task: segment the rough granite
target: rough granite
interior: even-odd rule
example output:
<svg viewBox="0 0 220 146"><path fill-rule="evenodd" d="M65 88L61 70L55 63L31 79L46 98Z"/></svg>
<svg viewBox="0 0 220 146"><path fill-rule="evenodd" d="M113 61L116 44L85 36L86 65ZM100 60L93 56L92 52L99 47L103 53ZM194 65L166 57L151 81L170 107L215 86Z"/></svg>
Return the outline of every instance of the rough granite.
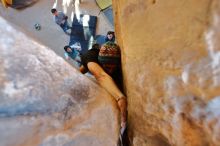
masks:
<svg viewBox="0 0 220 146"><path fill-rule="evenodd" d="M34 41L30 38L15 29L8 23L4 19L0 18L0 66L0 146L76 146L114 146L117 144L119 131L118 110L115 102L107 92L99 86L92 80L81 73L72 67L61 58L56 55L52 50Z"/></svg>
<svg viewBox="0 0 220 146"><path fill-rule="evenodd" d="M122 49L122 61L124 80L128 98L128 104L129 136L132 146L220 146L220 40L220 2L217 0L187 0L181 1L171 0L167 1L151 0L113 0L116 37Z"/></svg>

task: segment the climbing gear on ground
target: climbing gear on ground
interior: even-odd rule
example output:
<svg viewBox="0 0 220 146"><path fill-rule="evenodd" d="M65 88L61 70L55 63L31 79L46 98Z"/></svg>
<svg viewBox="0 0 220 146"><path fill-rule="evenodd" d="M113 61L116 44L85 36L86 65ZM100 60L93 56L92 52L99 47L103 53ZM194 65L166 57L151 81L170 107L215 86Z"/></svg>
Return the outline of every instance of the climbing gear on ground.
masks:
<svg viewBox="0 0 220 146"><path fill-rule="evenodd" d="M34 26L34 27L37 31L41 30L41 25L38 23L37 22Z"/></svg>

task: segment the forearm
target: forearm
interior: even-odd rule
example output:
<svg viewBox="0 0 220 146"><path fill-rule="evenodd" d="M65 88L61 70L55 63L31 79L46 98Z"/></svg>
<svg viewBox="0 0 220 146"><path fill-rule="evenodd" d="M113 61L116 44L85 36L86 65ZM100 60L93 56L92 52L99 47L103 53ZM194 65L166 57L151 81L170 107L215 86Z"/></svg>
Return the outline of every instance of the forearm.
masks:
<svg viewBox="0 0 220 146"><path fill-rule="evenodd" d="M104 88L114 97L117 102L121 115L121 127L125 127L127 118L127 102L125 97L121 91L120 91L111 77L106 73L104 71L98 64L93 62L89 62L88 65L89 70L95 77L100 85Z"/></svg>
<svg viewBox="0 0 220 146"><path fill-rule="evenodd" d="M125 97L120 98L117 102L121 113L121 121L122 125L124 123L126 123L127 119L127 101ZM123 125L122 126L123 128Z"/></svg>

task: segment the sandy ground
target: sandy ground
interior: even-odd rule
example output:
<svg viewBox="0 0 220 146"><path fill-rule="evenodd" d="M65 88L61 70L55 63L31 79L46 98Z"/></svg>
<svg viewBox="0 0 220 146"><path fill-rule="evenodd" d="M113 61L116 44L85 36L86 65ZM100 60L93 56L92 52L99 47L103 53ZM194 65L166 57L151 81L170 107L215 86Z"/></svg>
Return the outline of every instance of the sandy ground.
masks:
<svg viewBox="0 0 220 146"><path fill-rule="evenodd" d="M108 21L106 17L101 12L99 15L100 8L96 5L95 0L81 0L81 3L79 4L78 0L39 0L37 3L30 7L26 8L22 10L17 10L10 8L4 8L0 3L0 15L13 24L16 28L21 30L34 39L38 42L46 46L47 46L53 50L59 55L63 57L64 52L63 47L69 43L69 36L66 35L59 26L54 23L53 17L50 11L52 7L56 7L58 11L59 10L64 12L70 17L69 22L70 24L74 13L79 14L88 14L93 15L98 17L97 27L96 31L96 35L105 35L107 31L115 29ZM35 31L34 26L35 22L41 24L42 28L40 31Z"/></svg>

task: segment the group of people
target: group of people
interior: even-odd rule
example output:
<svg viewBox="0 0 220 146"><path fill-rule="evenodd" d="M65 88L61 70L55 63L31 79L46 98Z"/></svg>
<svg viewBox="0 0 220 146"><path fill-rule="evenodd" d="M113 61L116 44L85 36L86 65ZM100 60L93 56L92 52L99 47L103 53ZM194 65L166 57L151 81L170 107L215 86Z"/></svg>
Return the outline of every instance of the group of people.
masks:
<svg viewBox="0 0 220 146"><path fill-rule="evenodd" d="M81 45L78 43L76 43L70 46L68 45L64 47L64 51L65 51L64 55L67 60L68 60L72 59L77 62L80 67L81 58L78 56L82 55L80 53L81 49ZM115 41L115 35L113 31L108 31L106 36L105 37L105 43L110 42L114 43Z"/></svg>
<svg viewBox="0 0 220 146"><path fill-rule="evenodd" d="M119 80L115 79L120 76L121 70L121 65L120 50L119 46L115 43L115 35L113 31L109 31L106 35L105 40L105 44L101 45L97 43L93 44L91 49L89 49L86 53L82 54L80 54L81 48L80 44L75 44L71 46L65 46L64 48L65 54L64 54L66 59L72 59L78 63L79 67L79 71L84 74L88 72L90 72L95 77L99 84L111 94L115 99L120 110L121 124L122 129L126 129L127 113L127 103L126 96L122 93L118 84L115 83ZM66 31L70 29L71 29L67 21L68 17L62 12L59 12L55 9L51 9L51 11L55 18L55 22L62 28L65 33L69 35L70 33Z"/></svg>

